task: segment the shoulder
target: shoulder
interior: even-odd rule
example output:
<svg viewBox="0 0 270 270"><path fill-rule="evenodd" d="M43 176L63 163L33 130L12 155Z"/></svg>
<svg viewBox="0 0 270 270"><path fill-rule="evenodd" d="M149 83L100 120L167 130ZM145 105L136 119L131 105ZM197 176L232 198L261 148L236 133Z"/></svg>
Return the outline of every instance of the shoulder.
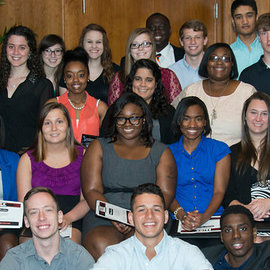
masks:
<svg viewBox="0 0 270 270"><path fill-rule="evenodd" d="M168 147L167 145L156 140L155 140L152 146L151 151L151 152L153 151L157 151L161 153L163 153Z"/></svg>
<svg viewBox="0 0 270 270"><path fill-rule="evenodd" d="M225 157L226 156L231 153L231 151L228 145L225 143L221 141L219 141L215 139L203 137L203 148L206 149L206 148L210 151L207 151L210 155L218 161Z"/></svg>
<svg viewBox="0 0 270 270"><path fill-rule="evenodd" d="M248 97L257 91L256 90L251 84L240 81L240 82L236 89L236 93L237 91L238 93Z"/></svg>
<svg viewBox="0 0 270 270"><path fill-rule="evenodd" d="M8 164L13 164L15 162L19 163L18 162L20 158L18 154L17 153L2 149L0 149L0 161L5 163Z"/></svg>
<svg viewBox="0 0 270 270"><path fill-rule="evenodd" d="M120 70L120 69L119 65L115 64L116 63L112 63L112 67L114 72L116 72Z"/></svg>

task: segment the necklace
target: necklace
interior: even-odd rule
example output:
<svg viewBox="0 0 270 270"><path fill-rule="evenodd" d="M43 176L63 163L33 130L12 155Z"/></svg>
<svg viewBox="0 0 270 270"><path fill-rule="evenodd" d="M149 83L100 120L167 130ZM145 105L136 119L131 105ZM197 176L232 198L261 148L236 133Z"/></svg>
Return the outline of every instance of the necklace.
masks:
<svg viewBox="0 0 270 270"><path fill-rule="evenodd" d="M79 107L76 107L72 102L69 97L69 94L68 96L68 100L71 106L76 110L80 110L84 108L86 104L86 99L88 98L85 98L85 101L83 105Z"/></svg>
<svg viewBox="0 0 270 270"><path fill-rule="evenodd" d="M210 95L210 100L213 108L210 116L211 120L210 122L211 126L213 125L214 121L215 120L216 120L218 116L217 117L217 113L216 108L219 102L221 96L223 96L223 95L226 91L230 81L229 79L228 81L222 92L220 94L216 103L217 104L213 104L213 99ZM212 89L210 85L210 81L208 79L208 89L209 89L211 93L213 93Z"/></svg>

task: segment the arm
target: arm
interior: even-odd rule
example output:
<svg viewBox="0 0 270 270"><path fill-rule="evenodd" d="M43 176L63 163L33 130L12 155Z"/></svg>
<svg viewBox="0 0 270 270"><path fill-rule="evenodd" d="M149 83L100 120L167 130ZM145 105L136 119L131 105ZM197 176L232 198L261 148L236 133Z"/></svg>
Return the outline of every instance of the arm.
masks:
<svg viewBox="0 0 270 270"><path fill-rule="evenodd" d="M101 124L103 120L107 111L108 107L105 102L104 102L100 100L98 104L98 112L100 120L100 122Z"/></svg>
<svg viewBox="0 0 270 270"><path fill-rule="evenodd" d="M27 153L23 154L19 161L17 171L17 177L16 175L17 181L17 185L18 201L22 202L26 194L32 187L32 177L31 162L29 157Z"/></svg>
<svg viewBox="0 0 270 270"><path fill-rule="evenodd" d="M175 195L176 186L177 170L175 161L173 156L169 148L167 148L162 154L160 160L156 169L157 178L156 183L161 189L163 193L165 200L167 210L168 209Z"/></svg>
<svg viewBox="0 0 270 270"><path fill-rule="evenodd" d="M47 79L41 79L43 80L39 87L40 93L39 102L41 103L39 104L40 108L43 106L48 99L53 98L54 94L53 86L51 82Z"/></svg>

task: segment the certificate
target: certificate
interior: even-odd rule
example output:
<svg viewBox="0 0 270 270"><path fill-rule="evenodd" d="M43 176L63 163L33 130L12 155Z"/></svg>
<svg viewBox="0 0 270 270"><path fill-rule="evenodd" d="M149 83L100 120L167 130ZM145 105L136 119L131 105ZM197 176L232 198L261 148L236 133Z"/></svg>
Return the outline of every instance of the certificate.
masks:
<svg viewBox="0 0 270 270"><path fill-rule="evenodd" d="M23 217L23 204L22 202L8 201L0 200L0 228L20 228L22 227Z"/></svg>

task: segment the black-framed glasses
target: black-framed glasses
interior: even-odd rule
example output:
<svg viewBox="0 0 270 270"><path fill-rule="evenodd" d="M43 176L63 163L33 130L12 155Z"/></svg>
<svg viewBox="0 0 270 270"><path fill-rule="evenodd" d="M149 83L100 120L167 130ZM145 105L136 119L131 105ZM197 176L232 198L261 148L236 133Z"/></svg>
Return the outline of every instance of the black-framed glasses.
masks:
<svg viewBox="0 0 270 270"><path fill-rule="evenodd" d="M61 56L63 52L63 50L59 48L59 49L52 50L50 49L45 49L44 51L45 55L52 55L53 53L57 56Z"/></svg>
<svg viewBox="0 0 270 270"><path fill-rule="evenodd" d="M220 57L216 55L212 55L208 57L209 61L216 62L218 62L220 60L223 62L227 63L232 61L231 57L227 56L224 56Z"/></svg>
<svg viewBox="0 0 270 270"><path fill-rule="evenodd" d="M145 48L147 48L151 46L153 44L150 42L145 41L141 43L132 43L130 46L131 49L139 49L140 47Z"/></svg>
<svg viewBox="0 0 270 270"><path fill-rule="evenodd" d="M140 120L144 118L144 115L140 116L136 116L126 117L116 117L116 124L121 126L125 125L128 120L131 125L139 125L140 121Z"/></svg>

